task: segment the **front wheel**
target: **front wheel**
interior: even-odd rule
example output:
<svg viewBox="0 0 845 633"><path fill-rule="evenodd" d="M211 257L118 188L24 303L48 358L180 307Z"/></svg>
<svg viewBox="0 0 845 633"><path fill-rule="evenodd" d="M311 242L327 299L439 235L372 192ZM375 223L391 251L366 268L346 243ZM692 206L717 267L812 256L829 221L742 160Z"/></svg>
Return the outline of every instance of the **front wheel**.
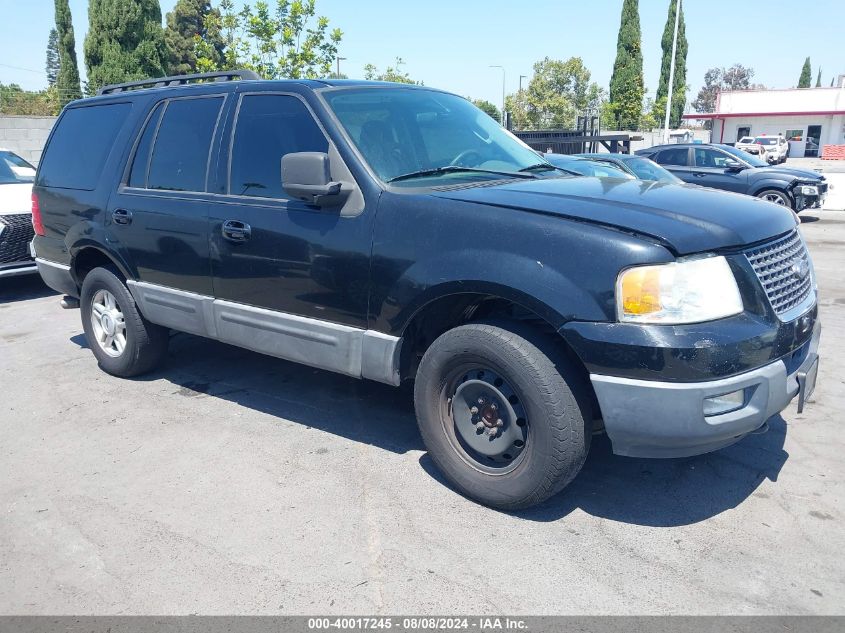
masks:
<svg viewBox="0 0 845 633"><path fill-rule="evenodd" d="M779 205L785 206L791 209L794 207L789 196L783 192L775 189L769 189L759 192L756 196L762 199Z"/></svg>
<svg viewBox="0 0 845 633"><path fill-rule="evenodd" d="M105 268L95 268L85 276L81 289L80 304L83 326L88 344L98 361L101 368L110 374L123 377L135 376L149 371L161 362L166 354L169 340L169 330L151 323L140 314L133 298L125 284L112 270Z"/></svg>
<svg viewBox="0 0 845 633"><path fill-rule="evenodd" d="M539 503L562 489L575 477L585 461L591 437L589 424L592 419L585 381L567 358L546 337L518 324L490 322L468 324L448 331L433 342L423 357L416 378L414 400L421 434L433 460L442 472L461 493L488 506L509 510L523 508Z"/></svg>

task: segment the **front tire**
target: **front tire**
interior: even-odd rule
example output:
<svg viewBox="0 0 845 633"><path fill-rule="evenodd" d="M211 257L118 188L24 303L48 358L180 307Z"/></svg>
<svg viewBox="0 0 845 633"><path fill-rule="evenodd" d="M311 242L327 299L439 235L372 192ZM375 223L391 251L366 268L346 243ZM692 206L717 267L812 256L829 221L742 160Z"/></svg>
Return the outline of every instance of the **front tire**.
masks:
<svg viewBox="0 0 845 633"><path fill-rule="evenodd" d="M775 189L768 189L762 191L757 194L757 197L776 204L792 209L795 208L791 199L785 192Z"/></svg>
<svg viewBox="0 0 845 633"><path fill-rule="evenodd" d="M80 304L83 326L88 344L102 369L113 376L130 377L148 372L158 365L166 356L170 332L166 328L150 323L140 313L127 287L114 271L106 268L95 268L85 276L81 289Z"/></svg>
<svg viewBox="0 0 845 633"><path fill-rule="evenodd" d="M564 488L576 475L584 464L591 439L591 406L585 381L567 357L542 335L519 324L490 322L467 324L448 331L435 340L423 356L417 373L414 398L420 432L434 462L451 483L464 495L488 506L508 510L524 508L541 502Z"/></svg>

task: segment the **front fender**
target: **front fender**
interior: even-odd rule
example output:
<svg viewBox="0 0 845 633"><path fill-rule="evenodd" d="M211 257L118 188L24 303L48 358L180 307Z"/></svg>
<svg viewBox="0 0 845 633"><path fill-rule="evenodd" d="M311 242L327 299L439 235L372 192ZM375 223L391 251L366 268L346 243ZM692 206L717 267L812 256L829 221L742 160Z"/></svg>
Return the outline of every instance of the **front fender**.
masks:
<svg viewBox="0 0 845 633"><path fill-rule="evenodd" d="M752 183L749 189L748 194L756 197L761 192L767 189L775 189L789 193L791 196L791 190L795 181L788 181L781 178L764 178Z"/></svg>

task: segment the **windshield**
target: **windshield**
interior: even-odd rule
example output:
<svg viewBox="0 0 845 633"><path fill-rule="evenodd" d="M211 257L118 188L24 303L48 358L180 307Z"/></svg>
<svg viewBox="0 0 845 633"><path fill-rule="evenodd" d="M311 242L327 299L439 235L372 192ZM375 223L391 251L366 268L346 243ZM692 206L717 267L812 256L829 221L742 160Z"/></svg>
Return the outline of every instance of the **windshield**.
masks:
<svg viewBox="0 0 845 633"><path fill-rule="evenodd" d="M762 137L758 137L755 142L759 144L766 145L773 145L777 144L777 140L776 138L768 137L766 138Z"/></svg>
<svg viewBox="0 0 845 633"><path fill-rule="evenodd" d="M0 184L30 183L34 182L35 168L23 159L11 152L0 149Z"/></svg>
<svg viewBox="0 0 845 633"><path fill-rule="evenodd" d="M742 150L740 150L730 146L718 146L724 151L739 159L740 161L753 167L764 167L769 165L766 162Z"/></svg>
<svg viewBox="0 0 845 633"><path fill-rule="evenodd" d="M626 159L625 163L630 170L634 172L639 179L653 181L670 184L683 184L682 180L650 159L646 158L639 157L635 158Z"/></svg>
<svg viewBox="0 0 845 633"><path fill-rule="evenodd" d="M392 88L345 89L325 92L327 102L366 161L382 181L389 181L402 177L397 183L419 186L422 179L439 185L444 182L502 178L545 162L538 154L503 128L488 115L461 97L431 90ZM520 176L530 176L524 172Z"/></svg>
<svg viewBox="0 0 845 633"><path fill-rule="evenodd" d="M753 137L744 137L737 142L741 143L746 144L754 143L755 141Z"/></svg>

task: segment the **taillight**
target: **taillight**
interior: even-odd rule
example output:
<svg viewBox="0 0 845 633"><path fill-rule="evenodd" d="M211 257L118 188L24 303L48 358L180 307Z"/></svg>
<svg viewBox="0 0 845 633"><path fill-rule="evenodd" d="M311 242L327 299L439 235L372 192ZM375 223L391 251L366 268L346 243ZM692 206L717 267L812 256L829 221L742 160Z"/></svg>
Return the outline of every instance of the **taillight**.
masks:
<svg viewBox="0 0 845 633"><path fill-rule="evenodd" d="M32 192L31 199L32 222L35 234L41 236L45 236L46 234L43 223L40 210L38 198L36 194Z"/></svg>

